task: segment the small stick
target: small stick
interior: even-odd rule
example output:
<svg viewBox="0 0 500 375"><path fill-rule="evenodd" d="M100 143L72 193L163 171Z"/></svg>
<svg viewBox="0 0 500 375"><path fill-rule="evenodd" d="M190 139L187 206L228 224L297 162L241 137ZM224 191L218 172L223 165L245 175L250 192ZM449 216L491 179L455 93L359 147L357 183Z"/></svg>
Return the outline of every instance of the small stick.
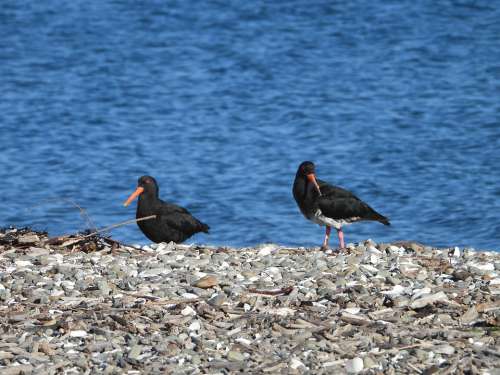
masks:
<svg viewBox="0 0 500 375"><path fill-rule="evenodd" d="M67 241L64 243L60 245L64 247L68 246L73 245L82 241L99 233L107 231L111 229L115 228L129 224L156 218L156 215L149 215L151 216L142 217L137 219L133 219L111 225L95 231L89 234L73 240Z"/></svg>
<svg viewBox="0 0 500 375"><path fill-rule="evenodd" d="M371 354L376 355L387 354L385 353L403 350L412 349L420 347L431 347L434 345L428 342L420 342L422 343L418 343L399 347L395 347L390 349L384 350L377 352L372 352Z"/></svg>
<svg viewBox="0 0 500 375"><path fill-rule="evenodd" d="M141 298L146 299L152 301L157 301L161 298L156 296L141 294L129 293L129 292L122 290L119 292L127 295L130 296L137 298Z"/></svg>
<svg viewBox="0 0 500 375"><path fill-rule="evenodd" d="M151 216L142 217L137 219L133 219L122 222L105 227L82 237L82 239L88 238L93 236L99 233L108 231L108 230L133 223L148 220L155 218L156 218L156 215L149 215Z"/></svg>
<svg viewBox="0 0 500 375"><path fill-rule="evenodd" d="M155 301L148 302L149 305L154 305L173 304L177 305L180 304L186 304L200 302L205 300L202 298L192 298L190 299L167 299L165 300L159 299Z"/></svg>
<svg viewBox="0 0 500 375"><path fill-rule="evenodd" d="M287 295L291 293L294 288L293 286L289 286L291 287L286 287L276 290L259 290L252 288L248 289L249 294L250 293L268 295L274 296L279 295Z"/></svg>
<svg viewBox="0 0 500 375"><path fill-rule="evenodd" d="M418 374L422 374L422 371L413 365L409 362L407 362L407 365L414 371Z"/></svg>

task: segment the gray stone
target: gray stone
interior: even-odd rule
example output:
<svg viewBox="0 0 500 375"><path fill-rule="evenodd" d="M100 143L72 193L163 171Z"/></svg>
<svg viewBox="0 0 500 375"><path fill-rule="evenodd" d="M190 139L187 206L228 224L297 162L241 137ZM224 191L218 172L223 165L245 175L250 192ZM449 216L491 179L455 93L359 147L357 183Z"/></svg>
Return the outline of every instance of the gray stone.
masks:
<svg viewBox="0 0 500 375"><path fill-rule="evenodd" d="M451 345L445 344L437 346L436 346L432 348L433 352L440 354L442 354L451 355L455 353L455 349Z"/></svg>
<svg viewBox="0 0 500 375"><path fill-rule="evenodd" d="M23 235L18 238L18 243L21 244L32 244L36 243L40 241L40 238L35 234L25 234L27 235Z"/></svg>
<svg viewBox="0 0 500 375"><path fill-rule="evenodd" d="M142 352L142 346L138 345L133 345L128 353L128 358L131 360L135 361L139 361L140 358L139 358Z"/></svg>
<svg viewBox="0 0 500 375"><path fill-rule="evenodd" d="M245 360L245 356L240 352L236 351L229 351L227 354L227 359L230 361L243 361Z"/></svg>
<svg viewBox="0 0 500 375"><path fill-rule="evenodd" d="M206 302L213 306L221 306L227 299L225 294L223 293L218 293L214 295Z"/></svg>
<svg viewBox="0 0 500 375"><path fill-rule="evenodd" d="M363 361L360 357L356 357L352 359L347 361L345 367L347 373L352 374L356 374L362 371L364 367L364 365Z"/></svg>
<svg viewBox="0 0 500 375"><path fill-rule="evenodd" d="M475 306L473 306L467 310L462 316L460 319L461 323L467 325L472 323L478 319L479 315Z"/></svg>
<svg viewBox="0 0 500 375"><path fill-rule="evenodd" d="M448 298L444 292L440 292L433 294L429 295L425 295L411 302L410 307L413 309L418 309L437 302L448 302Z"/></svg>
<svg viewBox="0 0 500 375"><path fill-rule="evenodd" d="M97 286L103 296L107 296L110 294L111 290L107 281L105 280L100 280L98 281L97 282Z"/></svg>

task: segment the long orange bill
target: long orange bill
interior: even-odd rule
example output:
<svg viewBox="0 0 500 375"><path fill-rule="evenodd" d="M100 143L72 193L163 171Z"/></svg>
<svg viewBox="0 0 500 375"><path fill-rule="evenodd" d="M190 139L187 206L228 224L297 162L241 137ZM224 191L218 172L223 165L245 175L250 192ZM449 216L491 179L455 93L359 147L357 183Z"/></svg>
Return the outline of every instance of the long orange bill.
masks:
<svg viewBox="0 0 500 375"><path fill-rule="evenodd" d="M142 193L144 192L144 188L142 187L137 187L137 188L129 197L124 203L125 208L127 206L136 198Z"/></svg>
<svg viewBox="0 0 500 375"><path fill-rule="evenodd" d="M309 182L313 183L318 192L320 196L322 195L320 189L319 185L316 180L315 174L313 173L307 175L307 180L308 178Z"/></svg>

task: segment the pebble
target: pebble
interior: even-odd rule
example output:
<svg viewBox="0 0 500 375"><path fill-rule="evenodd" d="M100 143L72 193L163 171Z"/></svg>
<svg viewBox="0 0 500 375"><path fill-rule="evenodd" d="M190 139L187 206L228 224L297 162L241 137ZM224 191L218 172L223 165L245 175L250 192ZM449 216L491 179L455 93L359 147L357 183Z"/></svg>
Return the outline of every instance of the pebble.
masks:
<svg viewBox="0 0 500 375"><path fill-rule="evenodd" d="M216 277L211 275L207 275L197 280L193 283L193 286L204 289L210 288L218 285L218 281Z"/></svg>
<svg viewBox="0 0 500 375"><path fill-rule="evenodd" d="M277 252L279 248L277 245L271 244L266 244L261 246L259 251L258 252L258 256L263 257L270 255Z"/></svg>
<svg viewBox="0 0 500 375"><path fill-rule="evenodd" d="M401 285L395 285L391 290L383 292L384 294L392 297L396 297L401 295L405 292L406 288L405 288Z"/></svg>
<svg viewBox="0 0 500 375"><path fill-rule="evenodd" d="M291 248L270 244L240 249L170 244L154 244L141 248L124 247L112 249L103 241L84 251L73 245L71 249L49 244L44 233L20 231L19 236L31 237L29 244L19 246L1 242L3 233L0 229L0 323L4 329L0 338L0 374L41 373L156 373L352 373L432 373L449 365L464 373L493 373L498 366L500 335L493 327L500 326L498 299L500 295L500 254L473 250L437 249L414 243L378 244L372 240L350 245L344 252L324 252L317 249Z"/></svg>
<svg viewBox="0 0 500 375"><path fill-rule="evenodd" d="M454 354L455 350L453 346L446 344L442 344L444 345L441 345L433 347L432 351L439 354L443 354L450 355Z"/></svg>
<svg viewBox="0 0 500 375"><path fill-rule="evenodd" d="M352 374L356 374L360 372L364 369L364 365L363 361L360 357L356 357L352 359L347 361L345 366L346 372Z"/></svg>
<svg viewBox="0 0 500 375"><path fill-rule="evenodd" d="M193 316L197 315L197 312L192 307L188 305L183 309L181 310L181 314L184 316Z"/></svg>
<svg viewBox="0 0 500 375"><path fill-rule="evenodd" d="M425 287L421 289L417 289L413 290L412 295L412 299L414 300L419 298L425 295L427 295L431 293L431 288L427 287Z"/></svg>
<svg viewBox="0 0 500 375"><path fill-rule="evenodd" d="M32 374L34 368L33 366L29 364L21 365L10 366L6 368L0 368L0 373L3 375L19 375Z"/></svg>
<svg viewBox="0 0 500 375"><path fill-rule="evenodd" d="M71 336L69 337L82 338L87 336L87 332L83 330L72 330L74 331L70 331L69 335Z"/></svg>
<svg viewBox="0 0 500 375"><path fill-rule="evenodd" d="M0 351L0 360L10 359L14 358L14 355L10 352Z"/></svg>
<svg viewBox="0 0 500 375"><path fill-rule="evenodd" d="M227 359L230 361L243 361L245 360L245 356L241 353L237 351L229 351L227 354Z"/></svg>
<svg viewBox="0 0 500 375"><path fill-rule="evenodd" d="M207 303L213 306L221 306L227 299L224 293L216 293L207 300Z"/></svg>
<svg viewBox="0 0 500 375"><path fill-rule="evenodd" d="M27 234L25 235L21 235L18 239L18 243L21 244L34 244L39 242L40 240L40 239L37 234Z"/></svg>
<svg viewBox="0 0 500 375"><path fill-rule="evenodd" d="M419 309L436 302L446 302L448 301L448 297L443 291L437 293L429 295L425 295L413 301L410 306L413 309Z"/></svg>
<svg viewBox="0 0 500 375"><path fill-rule="evenodd" d="M294 369L295 370L306 370L306 367L303 362L296 358L292 358L290 361L290 368Z"/></svg>
<svg viewBox="0 0 500 375"><path fill-rule="evenodd" d="M461 323L467 325L472 323L478 319L479 315L479 314L475 306L473 306L467 310L461 317Z"/></svg>
<svg viewBox="0 0 500 375"><path fill-rule="evenodd" d="M132 346L128 354L128 358L134 361L138 361L140 360L140 356L142 352L142 347L139 345L135 345L133 346Z"/></svg>
<svg viewBox="0 0 500 375"><path fill-rule="evenodd" d="M363 359L363 368L365 369L374 368L372 367L377 367L377 363L373 360L371 356L365 356Z"/></svg>
<svg viewBox="0 0 500 375"><path fill-rule="evenodd" d="M200 322L197 320L194 321L194 322L189 325L188 330L191 331L196 331L200 330L201 326Z"/></svg>
<svg viewBox="0 0 500 375"><path fill-rule="evenodd" d="M472 272L476 274L483 275L495 270L495 267L493 263L470 263L468 269Z"/></svg>

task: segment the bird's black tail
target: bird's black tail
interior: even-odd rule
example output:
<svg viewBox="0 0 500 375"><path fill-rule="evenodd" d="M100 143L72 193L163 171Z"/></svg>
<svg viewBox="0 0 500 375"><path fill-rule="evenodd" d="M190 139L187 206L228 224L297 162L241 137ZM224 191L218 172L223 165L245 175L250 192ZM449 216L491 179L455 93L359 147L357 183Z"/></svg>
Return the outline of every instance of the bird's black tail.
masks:
<svg viewBox="0 0 500 375"><path fill-rule="evenodd" d="M376 220L380 222L385 225L389 226L390 224L389 219L386 217L377 213L377 215Z"/></svg>
<svg viewBox="0 0 500 375"><path fill-rule="evenodd" d="M369 206L365 204L365 207L367 211L365 218L369 220L372 220L377 221L385 225L390 225L389 219L386 217L380 214L372 208Z"/></svg>
<svg viewBox="0 0 500 375"><path fill-rule="evenodd" d="M200 222L201 229L199 230L205 233L209 233L209 231L210 227L207 224L203 223Z"/></svg>

